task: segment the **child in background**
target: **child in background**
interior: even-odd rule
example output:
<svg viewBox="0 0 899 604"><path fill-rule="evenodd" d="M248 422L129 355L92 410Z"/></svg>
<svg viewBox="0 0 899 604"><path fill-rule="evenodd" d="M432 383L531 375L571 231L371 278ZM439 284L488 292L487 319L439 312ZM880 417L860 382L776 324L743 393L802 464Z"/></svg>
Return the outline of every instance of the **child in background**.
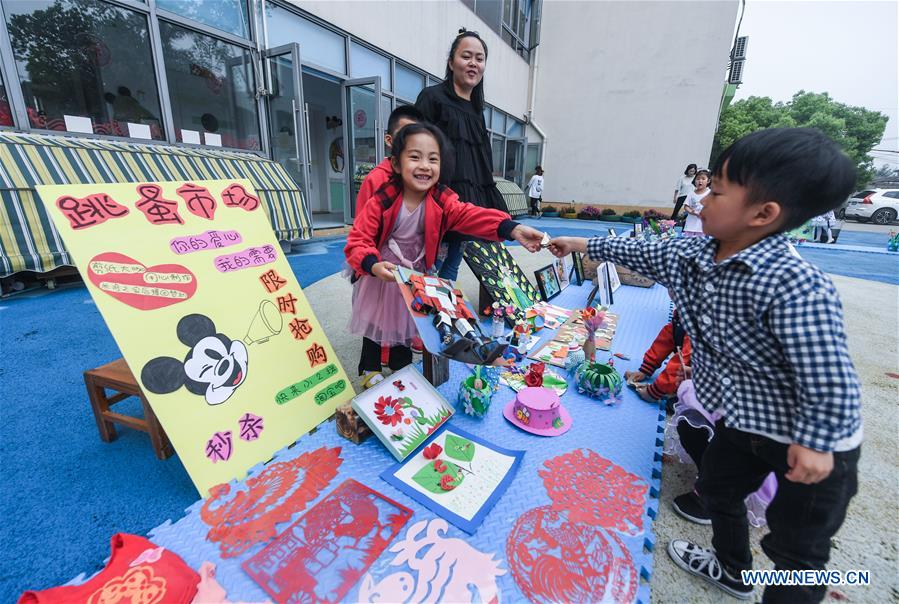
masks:
<svg viewBox="0 0 899 604"><path fill-rule="evenodd" d="M372 169L362 182L356 201L356 217L360 214L363 206L381 186L387 182L394 173L391 163L391 149L395 135L403 127L410 124L425 121L424 117L418 109L411 105L401 105L392 111L388 119L386 131L384 135L385 149L385 159Z"/></svg>
<svg viewBox="0 0 899 604"><path fill-rule="evenodd" d="M530 204L529 216L539 216L539 204L542 197L543 184L544 180L543 175L543 168L539 164L535 168L535 173L529 181L527 187Z"/></svg>
<svg viewBox="0 0 899 604"><path fill-rule="evenodd" d="M684 368L690 365L691 347L690 341L681 323L676 309L671 321L664 326L645 355L639 370L634 372L626 371L624 376L628 384L633 385L641 399L654 403L662 399L669 399L676 395L677 389L684 377ZM649 384L644 383L658 370L669 356L671 357L657 378Z"/></svg>
<svg viewBox="0 0 899 604"><path fill-rule="evenodd" d="M493 241L513 238L532 252L539 251L543 233L515 222L505 212L460 202L457 195L439 182L441 174L441 159L445 152L445 142L439 129L429 123L413 123L399 130L393 139L391 164L395 175L363 205L349 234L345 251L348 263L359 278L354 283L350 332L364 337L358 373L363 376L363 387L370 387L382 380L380 359L381 343L391 346L388 367L397 370L411 363L412 353L408 345L417 332L414 323L393 276L398 265L421 272L433 270L440 241L449 230Z"/></svg>
<svg viewBox="0 0 899 604"><path fill-rule="evenodd" d="M777 128L754 132L735 142L718 157L713 173L714 187L701 214L707 238L677 238L653 242L621 238L556 238L550 244L555 256L587 251L590 259L619 263L670 287L693 346L692 376L698 402L710 413L718 413L714 436L702 458L697 488L713 526L712 550L682 539L669 542L668 553L677 565L740 599L752 599L754 587L743 583L741 572L753 568L744 498L761 486L770 472L776 473L777 493L765 512L770 531L760 543L777 570L825 570L832 541L858 488L857 471L863 434L860 410L860 384L848 351L839 297L831 280L819 269L790 253L784 233L839 205L851 194L856 178L856 166L835 143L818 130L809 128ZM767 585L764 601L819 602L826 593L826 583L810 585Z"/></svg>
<svg viewBox="0 0 899 604"><path fill-rule="evenodd" d="M694 180L695 186L694 190L689 193L684 204L684 208L687 213L686 220L683 229L683 235L687 237L700 237L704 235L702 221L700 216L703 206L702 200L710 193L709 182L710 184L710 172L705 169L701 169L696 172Z"/></svg>

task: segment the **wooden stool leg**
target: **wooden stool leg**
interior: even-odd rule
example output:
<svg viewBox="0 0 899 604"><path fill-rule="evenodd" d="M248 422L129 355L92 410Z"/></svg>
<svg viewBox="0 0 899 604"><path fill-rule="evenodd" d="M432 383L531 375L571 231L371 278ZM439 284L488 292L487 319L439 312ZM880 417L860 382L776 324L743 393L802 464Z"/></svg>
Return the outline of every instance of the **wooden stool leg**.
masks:
<svg viewBox="0 0 899 604"><path fill-rule="evenodd" d="M104 388L96 384L92 376L85 374L84 379L95 418L101 440L105 442L113 442L117 437L117 433L114 424L104 419L104 414L109 408L109 402L106 396Z"/></svg>
<svg viewBox="0 0 899 604"><path fill-rule="evenodd" d="M142 406L145 420L147 424L147 430L149 434L154 451L158 459L165 460L173 454L173 449L168 438L148 402L144 396L140 396Z"/></svg>

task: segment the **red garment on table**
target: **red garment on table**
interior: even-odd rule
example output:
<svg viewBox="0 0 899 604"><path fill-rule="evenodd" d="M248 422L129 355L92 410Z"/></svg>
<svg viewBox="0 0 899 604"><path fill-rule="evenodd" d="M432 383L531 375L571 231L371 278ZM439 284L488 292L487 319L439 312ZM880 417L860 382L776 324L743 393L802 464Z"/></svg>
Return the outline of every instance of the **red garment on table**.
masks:
<svg viewBox="0 0 899 604"><path fill-rule="evenodd" d="M200 577L176 554L159 547L141 536L119 533L111 538L111 555L106 568L83 584L76 586L62 586L39 591L27 591L20 596L18 604L98 604L112 602L119 604L190 604L196 593Z"/></svg>
<svg viewBox="0 0 899 604"><path fill-rule="evenodd" d="M362 209L367 201L372 197L377 190L387 182L394 173L390 161L389 157L383 160L374 168L369 173L362 182L356 201L356 217L360 214Z"/></svg>
<svg viewBox="0 0 899 604"><path fill-rule="evenodd" d="M684 378L681 360L676 352L679 345L684 364L689 366L692 349L690 340L681 327L677 326L678 318L676 310L671 321L664 326L645 355L639 371L647 376L651 376L664 362L669 356L673 355L663 370L648 388L648 394L653 398L657 399L670 396L675 394L679 385Z"/></svg>

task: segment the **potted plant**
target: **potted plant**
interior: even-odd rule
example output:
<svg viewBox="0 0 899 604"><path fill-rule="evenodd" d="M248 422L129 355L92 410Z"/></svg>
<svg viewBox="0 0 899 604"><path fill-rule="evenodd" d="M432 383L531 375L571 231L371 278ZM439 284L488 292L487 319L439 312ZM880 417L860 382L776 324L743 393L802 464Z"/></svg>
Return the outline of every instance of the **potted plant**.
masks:
<svg viewBox="0 0 899 604"><path fill-rule="evenodd" d="M620 218L614 210L610 208L606 208L601 211L601 220L609 222L616 222L620 221Z"/></svg>
<svg viewBox="0 0 899 604"><path fill-rule="evenodd" d="M601 213L599 209L593 206L587 206L577 214L577 218L584 220L599 220L601 216Z"/></svg>
<svg viewBox="0 0 899 604"><path fill-rule="evenodd" d="M560 214L558 208L550 205L546 205L548 206L543 206L542 211L542 216L547 217L559 217Z"/></svg>
<svg viewBox="0 0 899 604"><path fill-rule="evenodd" d="M642 217L641 212L634 210L624 213L621 219L622 222L636 223L642 221Z"/></svg>
<svg viewBox="0 0 899 604"><path fill-rule="evenodd" d="M573 219L577 218L578 213L577 212L574 205L573 199L569 207L562 210L561 217L567 219Z"/></svg>

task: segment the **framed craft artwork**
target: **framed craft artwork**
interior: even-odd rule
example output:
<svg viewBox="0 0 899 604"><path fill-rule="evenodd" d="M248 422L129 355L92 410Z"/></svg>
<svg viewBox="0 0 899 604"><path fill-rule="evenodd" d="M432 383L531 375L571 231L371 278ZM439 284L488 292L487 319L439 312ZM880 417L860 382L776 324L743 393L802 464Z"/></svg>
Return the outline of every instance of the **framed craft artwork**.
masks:
<svg viewBox="0 0 899 604"><path fill-rule="evenodd" d="M412 453L438 428L452 416L454 409L446 400L422 375L414 365L409 365L352 399L351 406L388 450L398 461L402 461Z"/></svg>
<svg viewBox="0 0 899 604"><path fill-rule="evenodd" d="M575 252L570 256L572 257L573 271L573 282L578 286L582 285L585 280L585 273L583 261L583 254Z"/></svg>
<svg viewBox="0 0 899 604"><path fill-rule="evenodd" d="M608 236L611 237L615 237L617 236L617 232L613 228L609 228L608 231Z"/></svg>
<svg viewBox="0 0 899 604"><path fill-rule="evenodd" d="M474 533L511 483L525 451L507 450L449 424L440 429L420 452L382 473L381 478L435 513L469 534Z"/></svg>
<svg viewBox="0 0 899 604"><path fill-rule="evenodd" d="M545 301L550 300L561 292L561 286L558 279L556 264L554 263L535 271L535 275L541 295Z"/></svg>
<svg viewBox="0 0 899 604"><path fill-rule="evenodd" d="M617 269L612 261L608 261L603 263L608 273L609 285L613 293L620 288L621 284Z"/></svg>
<svg viewBox="0 0 899 604"><path fill-rule="evenodd" d="M353 398L352 386L275 237L263 203L248 180L214 180L84 184L37 186L37 191L82 276L84 283L147 399L200 494L206 498L212 486L243 478L251 467L270 459L274 452L292 443L332 415L337 406Z"/></svg>
<svg viewBox="0 0 899 604"><path fill-rule="evenodd" d="M610 281L610 275L608 269L608 263L602 263L597 268L597 272L594 281L596 293L595 299L599 306L609 307L613 302L613 292ZM591 299L591 304L594 302Z"/></svg>
<svg viewBox="0 0 899 604"><path fill-rule="evenodd" d="M558 279L561 291L567 288L570 283L573 269L573 264L572 255L570 254L560 258L554 258L553 263Z"/></svg>
<svg viewBox="0 0 899 604"><path fill-rule="evenodd" d="M504 306L511 306L522 313L540 300L540 294L527 278L506 247L498 242L490 242L472 241L467 244L464 255L465 261L493 302L498 302ZM515 317L506 317L507 325L514 326Z"/></svg>

